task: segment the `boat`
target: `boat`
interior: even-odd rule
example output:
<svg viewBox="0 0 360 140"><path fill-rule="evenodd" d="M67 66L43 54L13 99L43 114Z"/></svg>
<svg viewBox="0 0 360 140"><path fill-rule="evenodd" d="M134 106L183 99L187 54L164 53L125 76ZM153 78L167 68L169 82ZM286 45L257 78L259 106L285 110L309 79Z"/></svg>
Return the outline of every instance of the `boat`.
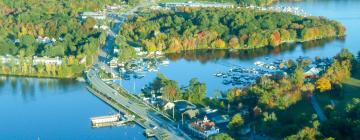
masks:
<svg viewBox="0 0 360 140"><path fill-rule="evenodd" d="M254 63L257 67L258 66L262 67L265 63L261 61L257 61Z"/></svg>
<svg viewBox="0 0 360 140"><path fill-rule="evenodd" d="M165 60L161 61L161 64L164 65L169 65L170 63L170 61L168 60Z"/></svg>
<svg viewBox="0 0 360 140"><path fill-rule="evenodd" d="M222 82L224 85L228 85L232 83L232 81L230 80L225 80Z"/></svg>

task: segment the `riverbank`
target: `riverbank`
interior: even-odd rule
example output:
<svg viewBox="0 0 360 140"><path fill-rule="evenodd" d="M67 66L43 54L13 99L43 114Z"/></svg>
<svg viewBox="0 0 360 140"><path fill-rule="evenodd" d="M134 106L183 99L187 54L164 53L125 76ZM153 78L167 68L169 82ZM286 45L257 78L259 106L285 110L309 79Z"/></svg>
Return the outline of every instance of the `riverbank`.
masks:
<svg viewBox="0 0 360 140"><path fill-rule="evenodd" d="M0 77L10 77L25 78L39 78L43 79L41 78L48 79L57 79L62 80L60 79L67 80L75 80L81 82L85 82L85 81L84 77L80 76L72 77L64 77L50 76L46 76L30 75L14 74L1 74L0 72Z"/></svg>

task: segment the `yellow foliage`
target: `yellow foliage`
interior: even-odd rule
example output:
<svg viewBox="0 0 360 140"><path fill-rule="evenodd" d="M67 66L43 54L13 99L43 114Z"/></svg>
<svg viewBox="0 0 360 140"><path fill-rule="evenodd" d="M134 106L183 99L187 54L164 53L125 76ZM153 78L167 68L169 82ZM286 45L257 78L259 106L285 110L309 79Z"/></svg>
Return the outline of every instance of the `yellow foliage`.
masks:
<svg viewBox="0 0 360 140"><path fill-rule="evenodd" d="M331 90L332 86L331 87L331 83L329 79L325 77L323 77L319 79L316 83L316 88L320 90L320 92L324 92L330 90Z"/></svg>

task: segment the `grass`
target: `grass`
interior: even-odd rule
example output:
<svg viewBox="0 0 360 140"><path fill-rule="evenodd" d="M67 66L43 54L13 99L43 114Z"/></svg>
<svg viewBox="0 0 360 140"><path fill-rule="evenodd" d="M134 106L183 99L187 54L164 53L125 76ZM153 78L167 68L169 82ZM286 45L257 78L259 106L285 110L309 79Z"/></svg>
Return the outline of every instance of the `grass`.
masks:
<svg viewBox="0 0 360 140"><path fill-rule="evenodd" d="M346 80L342 83L343 85L342 92L343 96L340 98L335 98L331 96L328 95L332 93L322 93L316 94L318 98L319 103L323 108L327 105L331 104L331 100L334 100L336 105L335 108L335 109L339 111L344 110L345 106L352 101L353 98L360 98L360 69L358 69L353 73L352 77Z"/></svg>

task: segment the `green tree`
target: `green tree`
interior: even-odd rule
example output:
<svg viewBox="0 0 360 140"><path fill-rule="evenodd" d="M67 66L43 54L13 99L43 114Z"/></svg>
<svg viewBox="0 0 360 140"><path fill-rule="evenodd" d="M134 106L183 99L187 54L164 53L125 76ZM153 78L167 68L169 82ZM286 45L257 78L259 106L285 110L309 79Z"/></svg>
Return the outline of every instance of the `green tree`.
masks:
<svg viewBox="0 0 360 140"><path fill-rule="evenodd" d="M234 140L232 137L225 133L219 133L221 134L217 134L210 137L210 140Z"/></svg>
<svg viewBox="0 0 360 140"><path fill-rule="evenodd" d="M238 135L236 134L240 134L240 130L242 127L244 123L244 119L242 118L241 114L237 113L239 114L235 114L232 118L230 122L228 123L227 127L228 127L230 132L233 134Z"/></svg>

